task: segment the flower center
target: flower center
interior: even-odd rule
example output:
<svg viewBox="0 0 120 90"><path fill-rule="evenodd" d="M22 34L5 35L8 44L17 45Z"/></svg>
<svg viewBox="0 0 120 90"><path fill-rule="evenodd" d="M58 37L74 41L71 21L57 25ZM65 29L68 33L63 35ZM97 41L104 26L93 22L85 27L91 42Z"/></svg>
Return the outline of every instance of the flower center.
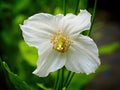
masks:
<svg viewBox="0 0 120 90"><path fill-rule="evenodd" d="M51 42L53 45L53 49L54 49L62 53L66 52L70 46L71 45L71 41L68 35L63 34L60 30L59 32L54 33L51 38Z"/></svg>

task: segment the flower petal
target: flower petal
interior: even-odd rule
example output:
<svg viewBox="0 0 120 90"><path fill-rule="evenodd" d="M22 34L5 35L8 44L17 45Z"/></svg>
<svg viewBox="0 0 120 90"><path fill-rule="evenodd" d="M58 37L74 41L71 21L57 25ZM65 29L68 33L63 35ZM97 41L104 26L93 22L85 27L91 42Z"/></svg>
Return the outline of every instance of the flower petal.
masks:
<svg viewBox="0 0 120 90"><path fill-rule="evenodd" d="M28 45L37 47L38 49L39 44L44 41L49 39L50 40L51 35L58 30L58 26L59 22L63 16L63 15L60 14L56 16L51 16L53 15L42 13L38 13L40 14L36 14L32 16L26 20L25 20L23 25L20 25L20 27L22 30L24 39L27 43Z"/></svg>
<svg viewBox="0 0 120 90"><path fill-rule="evenodd" d="M91 14L85 10L80 10L80 13L76 16L72 14L68 14L61 20L62 24L61 26L64 28L62 29L66 31L63 31L73 36L75 35L73 34L78 34L83 31L86 30L88 30L89 29L91 24L90 20L91 18Z"/></svg>
<svg viewBox="0 0 120 90"><path fill-rule="evenodd" d="M98 50L96 45L93 41L93 40L86 36L81 36L74 42L73 43L73 44L70 48L68 52L67 60L68 60L66 64L65 65L66 68L71 71L78 73L83 72L87 74L89 74L93 72L95 72L95 71L100 64L100 61L98 55Z"/></svg>
<svg viewBox="0 0 120 90"><path fill-rule="evenodd" d="M37 68L33 73L39 76L40 77L44 77L48 76L49 73L57 70L61 68L65 65L66 59L66 58L65 54L60 53L56 51L51 48L49 48L49 45L47 49L46 46L47 45L42 45L44 46L40 49L44 48L46 50L42 51L39 51L39 56L40 56L38 60L37 67Z"/></svg>
<svg viewBox="0 0 120 90"><path fill-rule="evenodd" d="M45 36L44 34L39 34L41 33L36 32L34 28L22 25L21 24L21 28L23 31L23 36L26 43L31 46L35 46L37 49L39 45L44 42L49 40L50 36L49 35Z"/></svg>

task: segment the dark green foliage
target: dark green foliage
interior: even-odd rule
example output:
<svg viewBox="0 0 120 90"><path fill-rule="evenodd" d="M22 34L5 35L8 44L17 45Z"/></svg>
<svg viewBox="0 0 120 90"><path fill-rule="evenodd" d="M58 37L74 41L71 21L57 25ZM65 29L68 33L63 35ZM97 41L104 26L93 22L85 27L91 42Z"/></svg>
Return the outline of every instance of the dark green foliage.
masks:
<svg viewBox="0 0 120 90"><path fill-rule="evenodd" d="M26 83L19 78L16 74L12 73L6 63L1 61L1 58L0 61L0 78L1 76L0 80L1 84L2 84L0 88L2 89L0 90L32 90Z"/></svg>

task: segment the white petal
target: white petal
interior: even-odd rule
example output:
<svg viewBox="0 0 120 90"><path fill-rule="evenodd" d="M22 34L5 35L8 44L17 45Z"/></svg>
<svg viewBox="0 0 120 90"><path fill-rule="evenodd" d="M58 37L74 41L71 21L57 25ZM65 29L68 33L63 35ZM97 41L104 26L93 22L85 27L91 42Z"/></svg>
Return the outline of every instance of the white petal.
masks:
<svg viewBox="0 0 120 90"><path fill-rule="evenodd" d="M88 37L84 36L79 37L74 43L73 41L73 44L70 48L68 52L68 57L67 55L68 59L66 60L68 60L66 64L65 65L68 70L78 73L83 72L87 74L89 74L93 72L95 72L95 71L100 64L100 61L98 55L98 50L96 45L93 41L93 40Z"/></svg>
<svg viewBox="0 0 120 90"><path fill-rule="evenodd" d="M58 26L59 22L63 16L63 15L60 14L56 16L51 16L53 15L42 13L38 13L40 14L36 14L32 16L26 20L25 20L23 25L20 25L20 27L22 30L24 39L27 43L28 45L37 47L38 49L39 44L44 41L49 39L50 40L52 34L58 30Z"/></svg>
<svg viewBox="0 0 120 90"><path fill-rule="evenodd" d="M36 32L34 28L22 25L21 24L21 29L24 31L22 32L23 34L24 39L28 45L32 46L36 46L34 47L38 48L38 46L42 43L46 41L51 41L49 40L50 36L51 35L46 35L46 36L43 34L39 34L41 33Z"/></svg>
<svg viewBox="0 0 120 90"><path fill-rule="evenodd" d="M48 76L49 73L57 70L61 68L65 65L66 59L65 54L63 54L51 49L52 48L48 48L46 49L46 46L42 47L46 50L43 51L39 51L39 55L40 53L39 57L40 56L38 60L37 67L37 68L33 73L39 76L40 77L44 77Z"/></svg>
<svg viewBox="0 0 120 90"><path fill-rule="evenodd" d="M54 33L58 28L59 21L63 18L63 15L61 14L57 14L59 15L54 16L50 14L44 13L38 13L40 14L36 14L32 16L27 20L30 22L25 21L24 24L26 24L30 26L33 24L34 24L37 29L40 29L40 31L42 27L42 30L46 32L46 31L52 33ZM36 23L38 26L36 27ZM45 28L50 27L47 29ZM48 30L49 29L51 30Z"/></svg>
<svg viewBox="0 0 120 90"><path fill-rule="evenodd" d="M63 27L64 32L68 33L69 34L74 36L74 34L77 34L85 30L86 30L90 29L91 21L90 23L91 15L91 14L85 10L80 10L80 13L76 16L72 14L68 14L61 20L62 24L61 26Z"/></svg>

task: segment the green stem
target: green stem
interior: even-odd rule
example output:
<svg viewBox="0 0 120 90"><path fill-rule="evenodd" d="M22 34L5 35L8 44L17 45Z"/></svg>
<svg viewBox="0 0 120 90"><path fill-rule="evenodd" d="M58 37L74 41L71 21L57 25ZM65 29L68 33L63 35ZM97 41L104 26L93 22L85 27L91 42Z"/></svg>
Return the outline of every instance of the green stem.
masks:
<svg viewBox="0 0 120 90"><path fill-rule="evenodd" d="M66 88L67 89L72 79L75 74L74 72L71 72L71 75L70 75L68 80L65 86Z"/></svg>
<svg viewBox="0 0 120 90"><path fill-rule="evenodd" d="M63 66L61 74L61 85L63 88L64 83L63 85L64 79L64 74L65 68Z"/></svg>
<svg viewBox="0 0 120 90"><path fill-rule="evenodd" d="M76 6L74 14L75 13L76 15L79 7L79 4L80 0L77 0L77 5Z"/></svg>
<svg viewBox="0 0 120 90"><path fill-rule="evenodd" d="M89 32L88 31L88 36L91 36L91 34L93 26L94 20L95 20L96 12L97 0L95 0L93 11L92 16L91 22L91 26Z"/></svg>
<svg viewBox="0 0 120 90"><path fill-rule="evenodd" d="M79 4L80 7L78 8L83 9L87 9L88 7L88 0L80 0L80 6Z"/></svg>
<svg viewBox="0 0 120 90"><path fill-rule="evenodd" d="M66 79L67 80L65 80L63 85L65 86L69 79L71 72L72 71L68 71L68 73Z"/></svg>
<svg viewBox="0 0 120 90"><path fill-rule="evenodd" d="M55 83L54 90L59 90L59 86L60 74L60 70L58 70L57 73L57 75Z"/></svg>
<svg viewBox="0 0 120 90"><path fill-rule="evenodd" d="M67 0L63 0L63 7L64 15L66 15L66 4Z"/></svg>

